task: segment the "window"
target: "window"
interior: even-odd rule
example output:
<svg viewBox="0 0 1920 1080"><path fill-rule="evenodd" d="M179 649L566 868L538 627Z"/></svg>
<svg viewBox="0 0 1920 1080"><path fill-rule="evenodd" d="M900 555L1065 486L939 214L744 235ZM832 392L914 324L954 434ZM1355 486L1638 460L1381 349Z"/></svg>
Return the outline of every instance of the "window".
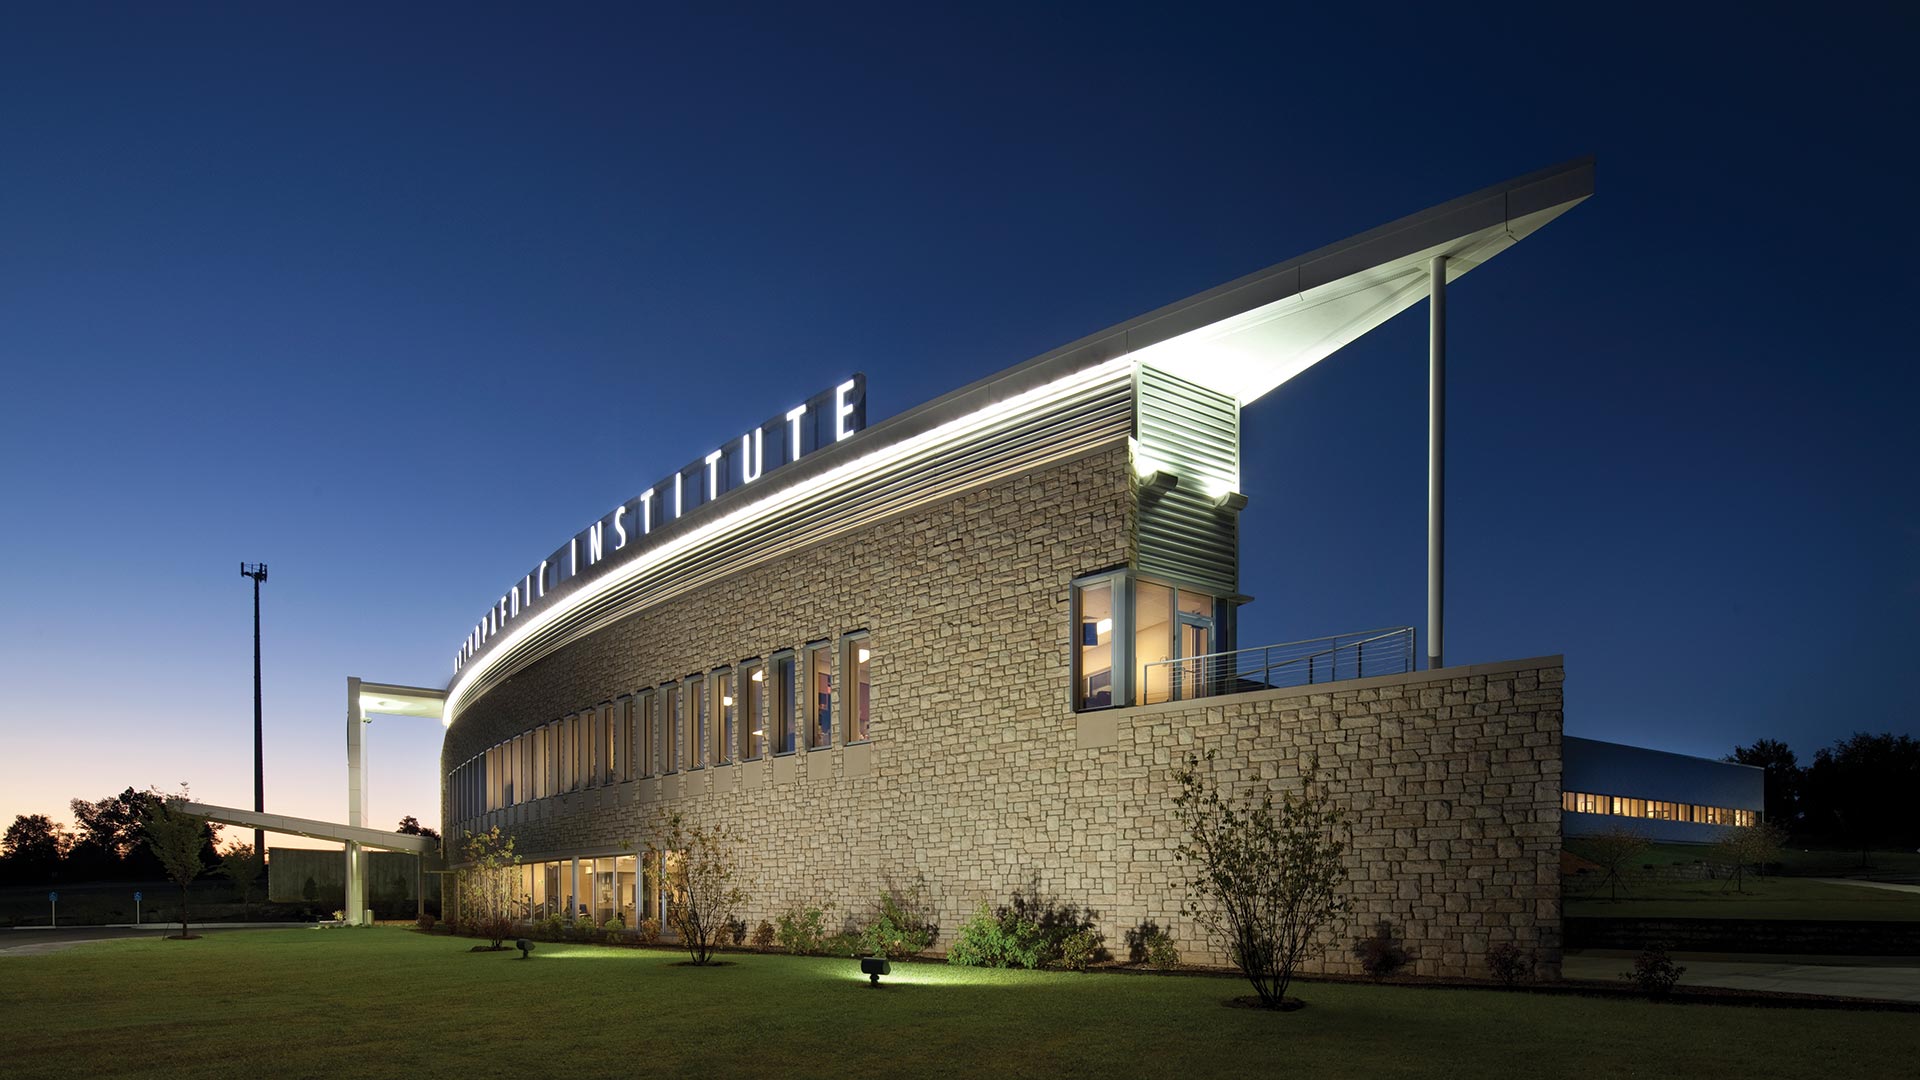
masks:
<svg viewBox="0 0 1920 1080"><path fill-rule="evenodd" d="M731 672L723 668L712 673L710 679L713 689L716 735L714 743L716 764L725 765L733 762L737 745L735 696Z"/></svg>
<svg viewBox="0 0 1920 1080"><path fill-rule="evenodd" d="M598 786L601 781L604 753L603 726L600 721L600 710L594 708L582 716L585 746L583 758L585 781L582 786Z"/></svg>
<svg viewBox="0 0 1920 1080"><path fill-rule="evenodd" d="M808 749L813 750L830 748L832 744L832 722L833 700L832 688L834 661L832 647L826 643L810 646L807 651L808 718Z"/></svg>
<svg viewBox="0 0 1920 1080"><path fill-rule="evenodd" d="M772 685L769 701L772 714L770 719L775 754L793 754L796 750L796 733L794 727L795 702L794 697L794 655L790 652L775 654L770 663Z"/></svg>
<svg viewBox="0 0 1920 1080"><path fill-rule="evenodd" d="M659 691L663 699L665 748L664 755L664 772L670 774L678 772L682 761L681 734L684 712L679 685L670 683Z"/></svg>
<svg viewBox="0 0 1920 1080"><path fill-rule="evenodd" d="M1074 642L1074 707L1082 710L1106 708L1115 704L1113 678L1113 636L1114 626L1113 581L1109 579L1080 587L1076 596L1076 626Z"/></svg>
<svg viewBox="0 0 1920 1080"><path fill-rule="evenodd" d="M1175 683L1188 673L1180 670L1180 665L1162 663L1176 658L1176 624L1173 589L1167 585L1137 580L1133 585L1134 605L1132 621L1135 629L1132 637L1133 657L1136 664L1134 697L1139 704L1152 704L1177 699Z"/></svg>
<svg viewBox="0 0 1920 1080"><path fill-rule="evenodd" d="M616 741L620 766L620 780L627 781L635 780L634 761L635 702L630 698L623 698L618 702L619 714L619 729Z"/></svg>
<svg viewBox="0 0 1920 1080"><path fill-rule="evenodd" d="M743 697L742 728L744 733L742 755L744 760L753 761L762 757L766 740L764 711L766 667L762 664L754 662L742 665L743 676L739 684L739 691Z"/></svg>
<svg viewBox="0 0 1920 1080"><path fill-rule="evenodd" d="M845 643L843 665L843 684L846 700L844 704L849 742L866 742L870 737L870 639L865 633L849 636Z"/></svg>
<svg viewBox="0 0 1920 1080"><path fill-rule="evenodd" d="M643 776L655 776L659 770L659 735L661 728L660 720L662 704L662 696L658 691L650 690L644 693L642 700L642 758L641 767Z"/></svg>
<svg viewBox="0 0 1920 1080"><path fill-rule="evenodd" d="M510 749L512 744L504 744L497 749L501 766L502 784L501 806L508 807L513 805L515 796L514 773L510 767L511 757Z"/></svg>
<svg viewBox="0 0 1920 1080"><path fill-rule="evenodd" d="M601 734L602 752L601 769L602 783L611 784L618 781L619 755L617 737L617 709L614 704L602 705L599 711L599 730Z"/></svg>
<svg viewBox="0 0 1920 1080"><path fill-rule="evenodd" d="M699 676L693 676L686 680L686 696L688 708L688 743L689 769L703 769L708 760L709 724L710 715L709 698L705 691L705 680Z"/></svg>

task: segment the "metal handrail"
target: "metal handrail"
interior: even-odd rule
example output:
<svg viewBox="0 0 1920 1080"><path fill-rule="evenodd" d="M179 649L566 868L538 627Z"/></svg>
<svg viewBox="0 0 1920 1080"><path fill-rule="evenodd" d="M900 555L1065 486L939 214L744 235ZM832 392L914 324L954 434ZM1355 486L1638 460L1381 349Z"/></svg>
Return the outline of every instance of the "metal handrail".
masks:
<svg viewBox="0 0 1920 1080"><path fill-rule="evenodd" d="M1349 633L1237 650L1145 663L1139 704L1183 700L1376 675L1409 673L1414 670L1414 627L1406 626Z"/></svg>

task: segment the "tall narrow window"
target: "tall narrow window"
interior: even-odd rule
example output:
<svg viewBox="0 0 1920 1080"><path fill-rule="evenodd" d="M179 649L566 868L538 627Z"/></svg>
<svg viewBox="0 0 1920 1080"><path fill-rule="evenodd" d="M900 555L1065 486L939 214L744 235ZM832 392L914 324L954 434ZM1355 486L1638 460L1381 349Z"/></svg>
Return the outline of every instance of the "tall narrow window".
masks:
<svg viewBox="0 0 1920 1080"><path fill-rule="evenodd" d="M617 734L617 706L609 704L599 710L600 722L599 726L602 733L602 782L609 785L618 781L619 756Z"/></svg>
<svg viewBox="0 0 1920 1080"><path fill-rule="evenodd" d="M774 740L773 745L775 754L790 754L796 752L796 733L794 725L795 660L792 653L780 653L772 658L770 666L772 685L769 701L771 711L770 726Z"/></svg>
<svg viewBox="0 0 1920 1080"><path fill-rule="evenodd" d="M662 696L658 690L649 690L644 694L642 706L642 765L643 775L654 776L659 772L659 735L661 726L660 719L662 704Z"/></svg>
<svg viewBox="0 0 1920 1080"><path fill-rule="evenodd" d="M1082 586L1078 589L1075 638L1075 707L1082 710L1106 708L1115 704L1113 670L1114 593L1112 580Z"/></svg>
<svg viewBox="0 0 1920 1080"><path fill-rule="evenodd" d="M864 742L870 738L870 640L864 633L848 637L845 645L843 692L846 699L844 704L849 742Z"/></svg>
<svg viewBox="0 0 1920 1080"><path fill-rule="evenodd" d="M557 750L558 782L557 791L563 793L573 790L572 752L571 747L571 718L563 718L555 723L556 731L555 738Z"/></svg>
<svg viewBox="0 0 1920 1080"><path fill-rule="evenodd" d="M635 779L633 754L635 707L633 700L629 697L620 699L618 703L619 720L616 744L618 749L619 777L623 782Z"/></svg>
<svg viewBox="0 0 1920 1080"><path fill-rule="evenodd" d="M715 703L715 764L732 764L737 746L735 692L731 671L721 668L710 675Z"/></svg>
<svg viewBox="0 0 1920 1080"><path fill-rule="evenodd" d="M659 691L663 697L664 721L664 771L669 774L678 772L682 763L681 737L682 719L684 712L680 687L676 684L670 684Z"/></svg>
<svg viewBox="0 0 1920 1080"><path fill-rule="evenodd" d="M582 786L598 786L601 781L602 765L604 754L603 726L600 722L600 709L592 709L582 716L582 722L584 729L585 750L583 758L586 783Z"/></svg>
<svg viewBox="0 0 1920 1080"><path fill-rule="evenodd" d="M807 654L807 672L808 746L810 750L826 749L832 745L832 723L833 701L832 689L834 661L832 647L827 643L808 647Z"/></svg>
<svg viewBox="0 0 1920 1080"><path fill-rule="evenodd" d="M742 754L743 760L758 760L763 755L766 735L764 709L766 668L758 662L743 665L738 689L742 697L741 724L744 733Z"/></svg>
<svg viewBox="0 0 1920 1080"><path fill-rule="evenodd" d="M708 751L710 716L710 702L705 690L705 680L697 675L686 680L689 729L689 769L703 769L708 761Z"/></svg>

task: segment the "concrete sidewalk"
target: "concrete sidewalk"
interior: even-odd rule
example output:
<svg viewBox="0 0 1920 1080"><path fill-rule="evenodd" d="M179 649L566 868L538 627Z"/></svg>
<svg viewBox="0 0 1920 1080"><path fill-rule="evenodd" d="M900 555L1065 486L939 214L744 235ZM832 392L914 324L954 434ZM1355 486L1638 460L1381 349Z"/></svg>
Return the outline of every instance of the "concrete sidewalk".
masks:
<svg viewBox="0 0 1920 1080"><path fill-rule="evenodd" d="M1672 952L1673 962L1685 968L1679 984L1908 1002L1920 1002L1920 957L1868 957ZM1621 974L1630 970L1637 953L1626 950L1568 950L1563 960L1563 978L1621 983Z"/></svg>
<svg viewBox="0 0 1920 1080"><path fill-rule="evenodd" d="M1868 880L1853 878L1818 878L1813 880L1826 884L1862 887L1915 894L1920 894L1920 885Z"/></svg>

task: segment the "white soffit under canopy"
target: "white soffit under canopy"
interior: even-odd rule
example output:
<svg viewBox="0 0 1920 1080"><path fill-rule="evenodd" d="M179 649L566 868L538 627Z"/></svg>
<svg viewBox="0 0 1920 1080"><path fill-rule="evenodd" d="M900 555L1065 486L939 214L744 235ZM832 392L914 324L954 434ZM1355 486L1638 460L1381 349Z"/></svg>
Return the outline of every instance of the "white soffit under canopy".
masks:
<svg viewBox="0 0 1920 1080"><path fill-rule="evenodd" d="M1135 320L1124 328L1130 358L1250 403L1429 295L1428 260L1447 255L1447 278L1450 283L1593 195L1593 158L1586 157L1490 187L1247 276Z"/></svg>
<svg viewBox="0 0 1920 1080"><path fill-rule="evenodd" d="M446 692L441 690L375 683L362 681L359 687L359 701L362 714L380 714L424 717L438 720L443 718L446 705Z"/></svg>

